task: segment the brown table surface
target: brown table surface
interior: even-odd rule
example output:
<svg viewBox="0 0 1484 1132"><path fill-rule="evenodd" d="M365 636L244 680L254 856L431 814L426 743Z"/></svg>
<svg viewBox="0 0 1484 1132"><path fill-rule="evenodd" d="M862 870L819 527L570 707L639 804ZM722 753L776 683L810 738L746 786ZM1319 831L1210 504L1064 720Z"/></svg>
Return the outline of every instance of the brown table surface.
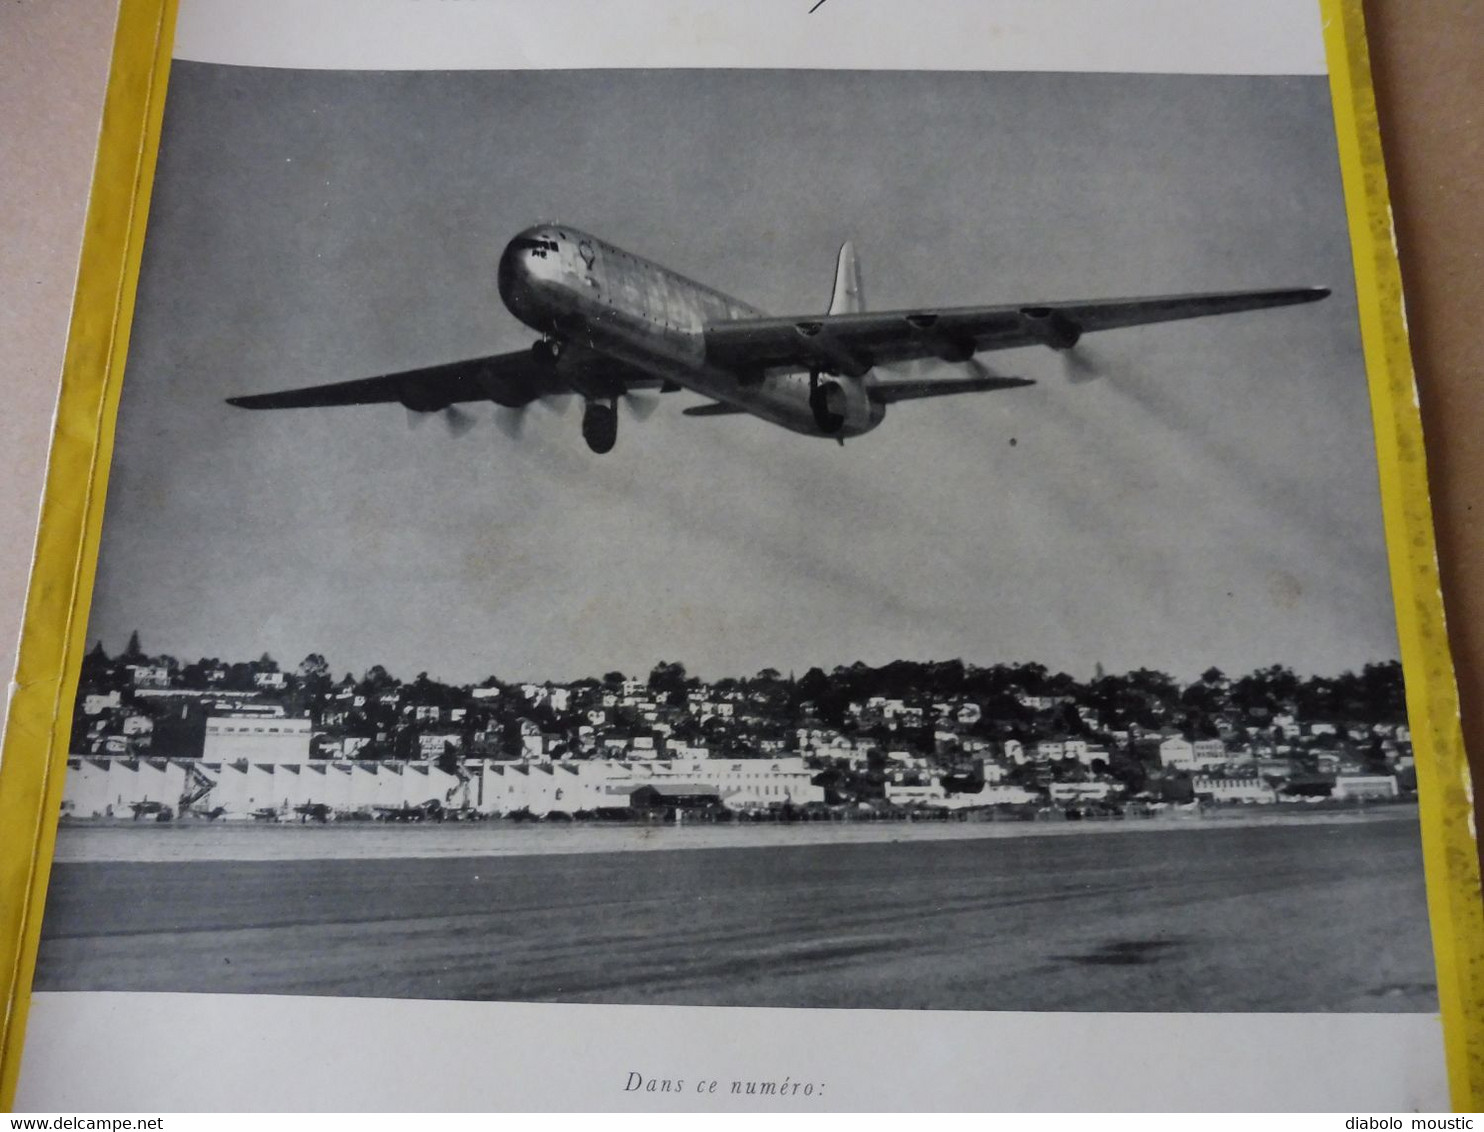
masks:
<svg viewBox="0 0 1484 1132"><path fill-rule="evenodd" d="M1374 74L1425 434L1446 609L1459 686L1466 743L1476 778L1484 768L1484 533L1478 520L1484 515L1484 321L1484 231L1478 186L1484 175L1484 142L1480 130L1484 98L1484 6L1469 0L1370 0L1366 6Z"/></svg>
<svg viewBox="0 0 1484 1132"><path fill-rule="evenodd" d="M1484 538L1474 511L1484 514L1484 330L1484 226L1478 186L1484 182L1484 50L1484 5L1473 0L1372 0L1366 5L1428 449L1444 588L1462 701L1465 732L1475 769L1484 764ZM112 30L115 0L8 0L0 9L0 216L5 220L0 245L0 388L4 394L0 434L0 671L12 672L64 344Z"/></svg>

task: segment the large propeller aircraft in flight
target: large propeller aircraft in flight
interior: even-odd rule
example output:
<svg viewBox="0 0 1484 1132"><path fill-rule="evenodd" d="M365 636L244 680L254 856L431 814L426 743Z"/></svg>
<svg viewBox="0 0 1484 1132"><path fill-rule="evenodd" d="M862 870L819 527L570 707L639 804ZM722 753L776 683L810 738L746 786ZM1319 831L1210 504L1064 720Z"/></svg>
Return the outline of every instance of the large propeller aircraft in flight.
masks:
<svg viewBox="0 0 1484 1132"><path fill-rule="evenodd" d="M1279 289L1125 299L869 311L864 306L857 260L850 242L840 248L831 303L826 313L777 317L574 228L546 223L521 232L506 246L498 265L498 291L511 313L542 336L528 349L350 381L228 399L230 404L255 410L398 402L419 415L443 412L460 403L489 401L518 413L537 400L576 393L586 401L581 431L592 452L607 453L616 444L619 402L637 390L690 390L711 400L683 411L689 416L753 415L798 433L839 440L863 435L880 425L890 405L903 401L1032 385L1024 378L995 375L975 359L978 353L1039 344L1069 354L1087 332L1311 302L1330 294L1326 288ZM932 359L969 365L970 374L936 378L900 370L898 364Z"/></svg>

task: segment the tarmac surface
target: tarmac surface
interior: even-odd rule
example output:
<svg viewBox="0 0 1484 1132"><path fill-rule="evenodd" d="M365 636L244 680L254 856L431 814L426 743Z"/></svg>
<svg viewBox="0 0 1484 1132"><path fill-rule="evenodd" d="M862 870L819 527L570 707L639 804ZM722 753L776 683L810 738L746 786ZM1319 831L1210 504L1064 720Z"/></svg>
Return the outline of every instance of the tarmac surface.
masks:
<svg viewBox="0 0 1484 1132"><path fill-rule="evenodd" d="M224 992L528 1001L997 1010L1435 1012L1437 1001L1416 820L1130 830L1119 835L923 840L905 828L897 841L646 852L565 852L528 855L315 860L95 861L54 865L35 989Z"/></svg>

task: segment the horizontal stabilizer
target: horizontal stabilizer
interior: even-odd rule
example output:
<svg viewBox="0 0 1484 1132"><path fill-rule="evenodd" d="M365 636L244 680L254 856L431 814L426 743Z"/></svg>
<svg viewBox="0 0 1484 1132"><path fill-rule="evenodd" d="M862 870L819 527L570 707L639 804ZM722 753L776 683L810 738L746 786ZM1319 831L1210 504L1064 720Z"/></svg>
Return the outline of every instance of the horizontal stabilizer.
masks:
<svg viewBox="0 0 1484 1132"><path fill-rule="evenodd" d="M719 402L688 407L682 410L683 415L695 417L709 417L746 414L747 410L731 405Z"/></svg>
<svg viewBox="0 0 1484 1132"><path fill-rule="evenodd" d="M986 375L977 377L912 380L885 380L871 387L870 394L874 400L887 404L904 401L976 392L992 391L1020 387L1035 384L1031 379L1004 376Z"/></svg>

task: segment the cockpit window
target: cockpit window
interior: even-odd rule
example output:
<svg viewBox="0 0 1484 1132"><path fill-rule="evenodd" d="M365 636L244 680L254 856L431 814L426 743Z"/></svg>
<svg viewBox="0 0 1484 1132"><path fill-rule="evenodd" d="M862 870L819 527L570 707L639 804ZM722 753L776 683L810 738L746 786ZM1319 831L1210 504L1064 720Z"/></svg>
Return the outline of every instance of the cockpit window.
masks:
<svg viewBox="0 0 1484 1132"><path fill-rule="evenodd" d="M520 237L511 242L513 247L520 250L530 250L536 257L545 258L548 252L559 252L559 244L554 240Z"/></svg>

